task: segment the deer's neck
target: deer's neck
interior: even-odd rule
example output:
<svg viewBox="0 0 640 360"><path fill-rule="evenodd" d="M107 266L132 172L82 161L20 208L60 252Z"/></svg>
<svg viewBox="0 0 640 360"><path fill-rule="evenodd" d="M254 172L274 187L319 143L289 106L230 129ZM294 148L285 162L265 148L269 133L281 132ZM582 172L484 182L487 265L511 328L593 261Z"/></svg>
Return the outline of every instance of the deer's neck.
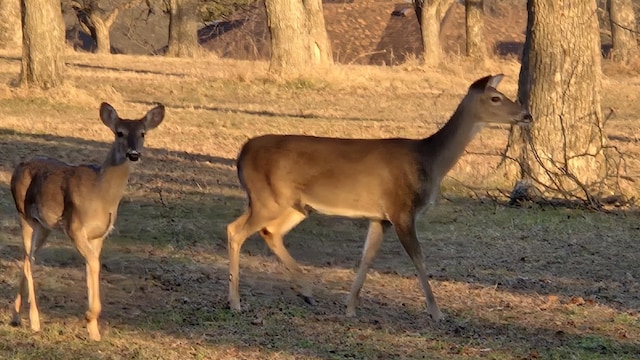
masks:
<svg viewBox="0 0 640 360"><path fill-rule="evenodd" d="M481 130L482 125L473 121L472 116L474 115L465 112L465 105L463 101L459 106L450 119L438 132L423 140L422 145L423 158L430 163L430 167L434 169L443 177L456 163L463 153L466 147L476 133Z"/></svg>
<svg viewBox="0 0 640 360"><path fill-rule="evenodd" d="M101 197L114 205L117 205L122 197L129 178L130 168L130 162L125 159L120 158L116 155L116 151L112 148L100 169L97 187Z"/></svg>

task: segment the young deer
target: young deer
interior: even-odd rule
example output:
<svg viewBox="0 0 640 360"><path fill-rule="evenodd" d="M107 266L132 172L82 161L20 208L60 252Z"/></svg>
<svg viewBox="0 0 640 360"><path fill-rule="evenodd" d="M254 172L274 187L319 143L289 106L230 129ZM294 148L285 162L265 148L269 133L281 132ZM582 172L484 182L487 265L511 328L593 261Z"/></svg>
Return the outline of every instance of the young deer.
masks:
<svg viewBox="0 0 640 360"><path fill-rule="evenodd" d="M11 180L11 190L20 219L24 248L23 272L14 306L12 325L20 325L20 312L23 296L27 297L29 304L29 318L32 331L40 331L40 323L32 275L32 262L38 250L45 242L52 229L59 228L68 235L86 262L86 270L88 294L87 329L91 340L100 341L100 335L97 320L101 311L101 303L99 291L100 254L103 242L115 223L119 203L128 181L131 163L139 160L146 132L155 128L163 121L165 111L162 105L152 108L141 120L127 120L119 118L115 109L107 103L102 103L100 109L100 119L114 133L115 139L107 156L102 165L71 165L58 160L42 157L38 157L20 164L15 168Z"/></svg>
<svg viewBox="0 0 640 360"><path fill-rule="evenodd" d="M307 303L314 304L309 283L302 274L298 265L283 245L283 236L307 217L308 209L329 215L368 219L370 223L359 268L347 301L347 316L354 316L359 294L369 268L381 245L384 231L393 225L401 243L413 262L426 298L427 311L435 321L442 318L427 278L420 245L416 235L415 223L417 214L435 203L443 177L453 167L476 132L480 130L482 124L489 122L511 124L531 122L530 113L495 89L503 75L485 77L474 82L446 125L430 137L417 140L400 138L378 139L350 139L289 135L269 135L252 138L242 147L237 162L239 180L246 191L249 202L248 209L227 227L229 266L229 303L233 310L240 311L239 282L239 257L241 247L247 237L257 231L291 274L297 290Z"/></svg>

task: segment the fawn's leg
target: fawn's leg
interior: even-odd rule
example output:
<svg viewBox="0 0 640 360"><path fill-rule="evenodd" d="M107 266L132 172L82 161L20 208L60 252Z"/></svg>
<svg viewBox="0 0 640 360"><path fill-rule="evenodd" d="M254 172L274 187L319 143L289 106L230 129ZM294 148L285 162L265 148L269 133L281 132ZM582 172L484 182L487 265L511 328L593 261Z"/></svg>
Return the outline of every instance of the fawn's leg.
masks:
<svg viewBox="0 0 640 360"><path fill-rule="evenodd" d="M86 263L86 277L88 296L88 310L85 314L87 322L87 330L89 334L89 340L100 341L101 337L98 325L98 319L101 312L100 287L100 254L104 238L100 238L91 240L87 239L86 233L82 230L75 231L69 236L73 239L77 249L84 258Z"/></svg>

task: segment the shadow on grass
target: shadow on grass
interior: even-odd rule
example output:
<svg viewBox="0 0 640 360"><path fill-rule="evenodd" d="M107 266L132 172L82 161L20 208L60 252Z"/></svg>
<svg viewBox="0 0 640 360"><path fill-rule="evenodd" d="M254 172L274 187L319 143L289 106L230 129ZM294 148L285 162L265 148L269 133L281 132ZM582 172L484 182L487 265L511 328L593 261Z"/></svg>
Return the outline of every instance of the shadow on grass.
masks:
<svg viewBox="0 0 640 360"><path fill-rule="evenodd" d="M118 343L118 339L144 333L160 342L173 338L188 341L189 348L228 347L242 351L257 352L266 356L280 354L326 358L384 359L487 355L506 356L510 358L557 358L595 356L603 357L632 358L640 353L637 345L617 340L614 335L582 334L578 328L575 333L563 331L553 324L548 327L528 326L506 320L500 323L455 312L448 312L446 321L436 324L430 322L424 312L412 307L407 308L377 304L375 309L364 308L356 318L345 318L342 295L329 294L318 307L308 307L293 295L275 292L270 295L244 293L253 307L237 315L226 307L226 276L218 276L226 270L223 263L212 263L209 270L202 268L202 264L195 264L168 257L152 258L136 254L107 254L106 263L113 267L122 262L126 270L121 273L104 270L102 276L103 309L101 324L104 341ZM50 322L78 328L67 333L85 337L81 319L85 309L83 281L78 281L77 286L59 286L50 282L38 288L40 309L44 319L44 331ZM82 270L70 271L63 269L62 279L82 278ZM25 350L40 353L49 345L37 343ZM3 301L8 301L9 286L0 281ZM134 343L121 350L125 356L136 347ZM243 271L245 277L250 278L261 274ZM69 323L69 318L78 318L77 324ZM74 350L73 357L80 353Z"/></svg>
<svg viewBox="0 0 640 360"><path fill-rule="evenodd" d="M165 103L163 104L167 107L181 109L188 109L203 110L215 112L232 113L240 113L264 117L276 117L281 118L281 117L305 119L317 119L329 120L333 119L325 116L311 113L283 113L264 110L249 110L232 108L228 108L216 106L192 105L180 105ZM345 120L352 121L385 121L382 118L378 119L367 117L342 117L334 119L343 121ZM130 103L152 106L156 105L156 103L147 101L135 100L129 100Z"/></svg>
<svg viewBox="0 0 640 360"><path fill-rule="evenodd" d="M177 185L186 190L195 190L199 188L197 183L193 181L194 174L198 174L202 180L200 183L217 179L216 186L239 187L228 180L236 176L235 169L235 160L215 156L147 147L143 151L141 164L136 164L132 171L131 177L143 184L163 183ZM82 139L73 137L64 137L53 135L20 133L10 129L0 128L0 137L6 137L7 141L0 142L0 154L12 154L14 158L7 158L4 163L0 163L0 169L10 173L17 162L26 160L34 156L45 156L62 160L74 164L91 163L101 165L109 150L110 144L102 142Z"/></svg>

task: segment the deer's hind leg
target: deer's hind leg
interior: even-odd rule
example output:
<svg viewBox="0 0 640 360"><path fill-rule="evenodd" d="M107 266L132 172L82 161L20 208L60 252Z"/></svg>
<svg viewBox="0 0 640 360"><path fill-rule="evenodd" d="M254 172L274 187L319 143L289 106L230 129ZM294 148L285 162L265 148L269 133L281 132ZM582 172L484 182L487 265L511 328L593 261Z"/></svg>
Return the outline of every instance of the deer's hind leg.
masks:
<svg viewBox="0 0 640 360"><path fill-rule="evenodd" d="M372 221L370 223L363 250L361 262L355 279L352 285L349 296L347 300L347 306L346 315L351 317L356 315L356 307L359 301L359 295L362 287L367 275L368 270L376 256L382 243L384 232L392 225L387 221Z"/></svg>
<svg viewBox="0 0 640 360"><path fill-rule="evenodd" d="M288 271L294 284L294 288L305 301L311 305L316 305L316 302L312 295L311 283L306 277L297 263L290 254L284 245L283 238L288 232L306 218L306 214L294 208L289 208L282 213L277 219L271 221L258 232L272 251L284 265Z"/></svg>
<svg viewBox="0 0 640 360"><path fill-rule="evenodd" d="M24 296L26 297L29 304L29 316L30 326L33 331L41 331L39 313L36 301L35 288L33 280L32 269L33 261L37 252L45 242L50 230L36 222L29 222L22 216L20 217L23 243L24 256L23 271L19 285L19 289L14 303L13 314L11 324L16 327L21 324L20 312Z"/></svg>

